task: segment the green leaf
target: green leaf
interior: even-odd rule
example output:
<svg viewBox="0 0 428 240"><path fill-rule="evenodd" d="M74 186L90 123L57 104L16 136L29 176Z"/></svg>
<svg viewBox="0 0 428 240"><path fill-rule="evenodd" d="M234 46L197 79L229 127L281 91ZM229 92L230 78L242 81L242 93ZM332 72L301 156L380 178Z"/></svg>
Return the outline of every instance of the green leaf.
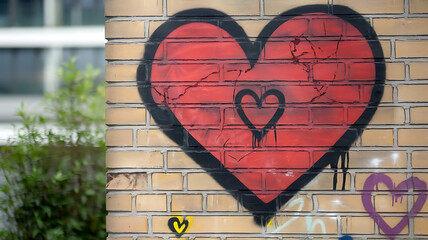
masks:
<svg viewBox="0 0 428 240"><path fill-rule="evenodd" d="M22 104L17 113L22 120L22 126L16 128L16 136L8 140L10 146L0 148L0 167L5 177L5 183L0 185L0 190L2 194L0 211L6 216L8 224L4 232L0 232L0 239L12 240L43 239L85 239L92 240L106 238L105 225L105 170L104 163L105 153L104 134L105 84L95 85L93 80L99 72L91 67L81 70L76 68L75 58L65 63L58 73L62 81L62 86L58 91L46 94L37 111L30 111Z"/></svg>

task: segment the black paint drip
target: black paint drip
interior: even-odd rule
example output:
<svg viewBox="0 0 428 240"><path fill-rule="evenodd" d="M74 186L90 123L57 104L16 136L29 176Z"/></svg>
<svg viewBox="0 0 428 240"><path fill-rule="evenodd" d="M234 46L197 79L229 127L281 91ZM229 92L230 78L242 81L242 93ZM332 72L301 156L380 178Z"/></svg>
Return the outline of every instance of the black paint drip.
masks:
<svg viewBox="0 0 428 240"><path fill-rule="evenodd" d="M342 181L342 190L345 190L347 173L349 168L349 153L347 150L346 152L342 152L338 153L337 157L330 165L333 170L334 168L333 185L333 190L336 190L337 188L337 178L339 167L338 169L339 158L340 160L341 165L340 169L342 170L343 177Z"/></svg>

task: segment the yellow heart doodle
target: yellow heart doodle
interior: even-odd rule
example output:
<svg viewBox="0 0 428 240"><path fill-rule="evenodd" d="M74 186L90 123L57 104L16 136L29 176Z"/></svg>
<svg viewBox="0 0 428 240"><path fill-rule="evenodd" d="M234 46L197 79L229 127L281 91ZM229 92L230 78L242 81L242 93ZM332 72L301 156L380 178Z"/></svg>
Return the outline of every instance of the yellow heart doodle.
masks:
<svg viewBox="0 0 428 240"><path fill-rule="evenodd" d="M193 221L193 217L189 216L190 217L182 216L176 216L171 218L170 218L168 222L168 225L171 231L175 233L177 237L181 237L189 228L191 225Z"/></svg>

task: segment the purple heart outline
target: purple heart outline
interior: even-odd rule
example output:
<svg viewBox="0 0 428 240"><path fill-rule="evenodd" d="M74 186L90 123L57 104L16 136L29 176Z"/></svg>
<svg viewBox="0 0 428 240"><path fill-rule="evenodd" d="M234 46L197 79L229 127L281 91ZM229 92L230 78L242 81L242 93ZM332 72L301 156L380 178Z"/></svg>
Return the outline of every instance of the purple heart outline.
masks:
<svg viewBox="0 0 428 240"><path fill-rule="evenodd" d="M395 187L392 179L388 176L384 174L380 173L374 173L366 179L364 184L362 196L362 201L365 209L378 225L381 230L392 239L404 229L408 224L410 217L414 217L422 208L426 201L427 195L422 193L426 193L427 189L427 184L423 181L416 177L412 177L405 180L396 186ZM378 183L382 183L386 185L391 193L393 198L395 197L397 198L408 192L409 189L414 189L420 192L417 194L418 198L411 209L401 220L395 227L391 228L384 220L376 211L371 198L372 193L375 186L378 190Z"/></svg>

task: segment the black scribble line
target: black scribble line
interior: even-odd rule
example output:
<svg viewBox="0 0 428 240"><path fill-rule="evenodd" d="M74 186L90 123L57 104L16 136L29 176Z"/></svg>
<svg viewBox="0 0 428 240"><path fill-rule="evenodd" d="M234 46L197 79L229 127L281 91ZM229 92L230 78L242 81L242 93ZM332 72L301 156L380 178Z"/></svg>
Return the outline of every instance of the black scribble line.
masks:
<svg viewBox="0 0 428 240"><path fill-rule="evenodd" d="M174 101L180 99L181 97L185 95L190 88L197 87L201 82L205 80L210 76L217 73L218 73L219 75L220 71L215 71L210 73L206 76L202 78L194 84L190 86L187 86L184 91L184 92L180 94L176 97L174 98L169 99L172 101Z"/></svg>
<svg viewBox="0 0 428 240"><path fill-rule="evenodd" d="M328 99L333 103L341 103L336 100L329 97L326 98Z"/></svg>
<svg viewBox="0 0 428 240"><path fill-rule="evenodd" d="M240 69L235 69L227 70L227 72L238 72L238 76L233 80L234 84L233 86L234 86L233 94L234 100L235 101L236 90L237 84L238 79L241 77L242 73L246 73L250 71L251 69L252 71L252 67L250 67L244 70Z"/></svg>
<svg viewBox="0 0 428 240"><path fill-rule="evenodd" d="M224 124L222 124L221 127L220 132L216 138L216 141L220 138L222 133L224 129Z"/></svg>
<svg viewBox="0 0 428 240"><path fill-rule="evenodd" d="M177 100L184 96L190 88L197 87L201 82L205 80L209 77L214 74L218 74L221 72L219 71L215 71L208 74L208 75L202 78L194 84L186 87L184 90L184 92L180 94L176 97L172 98L169 97L167 93L168 91L172 86L170 86L166 87L164 93L159 92L155 87L151 89L154 89L156 93L164 98L163 103L167 103L168 102Z"/></svg>
<svg viewBox="0 0 428 240"><path fill-rule="evenodd" d="M226 146L226 145L231 138L228 138L224 143L222 147L223 147L223 150Z"/></svg>
<svg viewBox="0 0 428 240"><path fill-rule="evenodd" d="M337 66L335 73L334 71L333 81L335 81L337 76L338 66L338 65L336 62Z"/></svg>
<svg viewBox="0 0 428 240"><path fill-rule="evenodd" d="M298 41L297 42L298 38L294 39L296 40L289 42L290 52L292 56L291 60L293 60L293 62L297 64L301 64L306 67L308 67L305 64L300 62L299 57L301 57L307 54L309 52L303 52L299 55L296 56L295 53L297 51L297 47L295 47L299 44L300 40ZM292 49L293 48L295 49Z"/></svg>
<svg viewBox="0 0 428 240"><path fill-rule="evenodd" d="M346 186L346 177L349 167L349 152L347 151L343 152L340 152L337 157L334 161L330 163L331 168L334 169L333 182L333 190L337 190L337 182L338 174L339 166L338 168L339 158L341 161L341 168L343 176L342 179L342 190L345 190Z"/></svg>
<svg viewBox="0 0 428 240"><path fill-rule="evenodd" d="M324 36L327 36L326 29L326 25L324 20L323 24L324 34Z"/></svg>
<svg viewBox="0 0 428 240"><path fill-rule="evenodd" d="M315 45L312 40L310 40L308 36L303 36L301 37L305 38L305 40L309 42L310 45L318 49L318 50L323 51L321 47Z"/></svg>
<svg viewBox="0 0 428 240"><path fill-rule="evenodd" d="M305 39L309 44L312 51L314 55L315 61L318 62L319 60L319 59L316 52L315 48L317 48L321 51L324 51L319 47L318 47L314 44L313 43L307 36L303 36L304 39L305 37Z"/></svg>
<svg viewBox="0 0 428 240"><path fill-rule="evenodd" d="M163 96L165 95L163 94L156 89L156 87L155 87L153 88L152 88L158 95Z"/></svg>
<svg viewBox="0 0 428 240"><path fill-rule="evenodd" d="M343 35L341 34L338 41L337 42L335 54L337 58L337 53L339 48L340 42L341 44L341 40L343 36Z"/></svg>
<svg viewBox="0 0 428 240"><path fill-rule="evenodd" d="M337 59L337 55L339 47L339 46L342 40L343 35L342 33L339 37L338 42L337 40L336 48L335 52L331 54L325 58L321 59L324 60L329 59L333 56L335 56Z"/></svg>
<svg viewBox="0 0 428 240"><path fill-rule="evenodd" d="M169 98L166 93L164 94L160 92L156 89L156 87L155 87L153 88L152 88L159 96L163 97L162 104L165 105L166 105L168 101L167 102L167 98L168 100Z"/></svg>
<svg viewBox="0 0 428 240"><path fill-rule="evenodd" d="M310 101L311 103L320 98L327 93L326 92L326 91L321 93L321 92L316 89L316 86L315 88L320 94L317 96L313 97Z"/></svg>
<svg viewBox="0 0 428 240"><path fill-rule="evenodd" d="M309 52L303 52L299 55L296 56L295 53L297 50L297 46L300 42L300 39L296 37L294 40L289 43L290 53L292 56L292 58L293 62L299 65L303 66L303 70L308 73L308 81L310 81L310 68L309 64L301 62L299 58L303 56Z"/></svg>
<svg viewBox="0 0 428 240"><path fill-rule="evenodd" d="M234 100L235 102L235 97L237 82L242 73L242 69L230 69L232 70L227 70L227 72L238 72L238 76L234 79L234 87L233 94ZM247 72L246 70L245 73Z"/></svg>
<svg viewBox="0 0 428 240"><path fill-rule="evenodd" d="M229 154L228 155L232 158L238 162L239 162L244 158L248 156L250 154L254 153L255 151L256 150L252 150L252 151L246 154L240 158L239 159L234 157Z"/></svg>
<svg viewBox="0 0 428 240"><path fill-rule="evenodd" d="M199 81L202 81L206 79L212 75L217 74L218 73L219 75L220 71L215 71L213 72L212 72L206 76L200 79L202 80Z"/></svg>
<svg viewBox="0 0 428 240"><path fill-rule="evenodd" d="M342 40L343 34L341 34L337 42L335 52L328 56L324 58L320 58L318 57L314 47L318 48L321 51L323 51L322 48L318 47L306 36L301 36L306 40L308 41L313 52L317 63L320 60L325 60L330 59L334 55L337 59L337 55L339 48L340 44ZM316 96L309 101L312 102L326 94L328 87L327 85L323 84L320 82L316 81L316 85L322 85L322 86L319 90L317 86L314 87L314 88L319 94L320 95ZM335 81L337 76L337 73L338 69L336 69L336 70L333 77L333 81ZM337 101L328 97L326 98L333 102L337 104ZM326 87L324 91L322 93L321 90L325 87ZM325 27L325 22L324 25Z"/></svg>
<svg viewBox="0 0 428 240"><path fill-rule="evenodd" d="M337 58L337 55L340 43L342 42L343 35L342 33L339 37L339 38L337 41L335 52L334 52L326 57L324 58L320 58L318 57L316 52L315 49L316 48L322 52L323 52L323 50L322 48L315 45L312 40L309 39L309 37L300 35L309 43L312 50L316 59L316 63L317 62L320 60L325 60L330 59L332 56L336 56Z"/></svg>

